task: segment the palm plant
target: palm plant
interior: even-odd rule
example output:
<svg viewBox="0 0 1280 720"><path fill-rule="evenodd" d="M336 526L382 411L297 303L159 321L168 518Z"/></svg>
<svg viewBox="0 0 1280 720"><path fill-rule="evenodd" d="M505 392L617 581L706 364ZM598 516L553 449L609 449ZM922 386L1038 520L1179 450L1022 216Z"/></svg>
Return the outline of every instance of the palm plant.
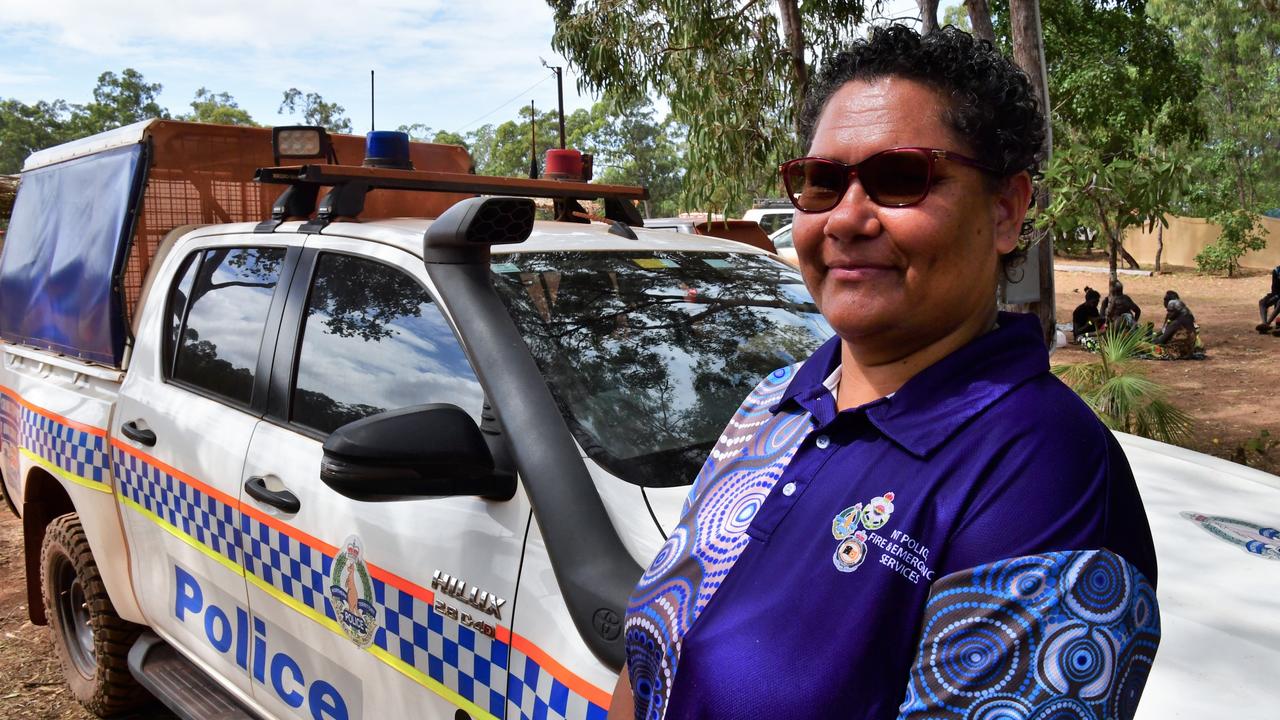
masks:
<svg viewBox="0 0 1280 720"><path fill-rule="evenodd" d="M1138 328L1112 328L1099 336L1095 360L1078 364L1053 366L1051 371L1076 392L1109 428L1165 442L1177 444L1189 437L1193 423L1191 416L1169 403L1163 386L1147 377L1139 358L1150 353L1152 348L1144 331Z"/></svg>

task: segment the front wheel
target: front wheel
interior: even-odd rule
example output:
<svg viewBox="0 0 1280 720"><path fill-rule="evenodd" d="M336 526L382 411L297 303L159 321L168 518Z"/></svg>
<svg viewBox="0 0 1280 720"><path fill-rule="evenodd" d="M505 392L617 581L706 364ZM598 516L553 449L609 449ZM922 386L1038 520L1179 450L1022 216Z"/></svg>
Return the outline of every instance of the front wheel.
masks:
<svg viewBox="0 0 1280 720"><path fill-rule="evenodd" d="M43 602L64 676L77 700L91 712L104 718L136 708L149 700L146 692L134 679L127 668L127 654L143 627L120 619L114 611L77 515L73 513L57 517L47 528L41 550L41 574Z"/></svg>

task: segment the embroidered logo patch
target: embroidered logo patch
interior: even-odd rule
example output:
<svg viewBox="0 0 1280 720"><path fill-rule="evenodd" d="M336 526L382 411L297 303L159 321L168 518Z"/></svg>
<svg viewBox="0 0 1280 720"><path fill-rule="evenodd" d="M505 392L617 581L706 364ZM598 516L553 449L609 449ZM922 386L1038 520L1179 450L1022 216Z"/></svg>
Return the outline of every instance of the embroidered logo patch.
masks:
<svg viewBox="0 0 1280 720"><path fill-rule="evenodd" d="M833 518L831 531L834 538L841 541L833 556L833 563L838 571L849 573L856 570L861 566L867 555L867 533L858 526L868 531L873 531L882 527L889 521L894 509L893 501L895 496L893 492L888 492L865 503L857 503L844 509Z"/></svg>
<svg viewBox="0 0 1280 720"><path fill-rule="evenodd" d="M366 647L371 643L378 626L377 619L377 610L373 602L373 587L364 557L362 544L358 536L352 535L343 542L340 552L334 559L329 580L328 596L339 624L346 635L360 647Z"/></svg>
<svg viewBox="0 0 1280 720"><path fill-rule="evenodd" d="M1194 512L1182 512L1181 516L1195 523L1214 536L1224 541L1238 546L1249 554L1272 560L1280 560L1280 529L1265 527L1255 523L1228 517L1205 515Z"/></svg>

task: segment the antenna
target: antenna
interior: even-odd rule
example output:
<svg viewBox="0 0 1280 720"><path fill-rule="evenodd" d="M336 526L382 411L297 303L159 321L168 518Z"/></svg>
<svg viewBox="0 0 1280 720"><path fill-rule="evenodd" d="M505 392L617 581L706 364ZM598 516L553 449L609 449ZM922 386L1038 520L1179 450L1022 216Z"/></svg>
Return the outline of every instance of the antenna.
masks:
<svg viewBox="0 0 1280 720"><path fill-rule="evenodd" d="M371 114L371 131L376 130L375 115L375 71L371 69L370 72L370 100L371 106L370 110Z"/></svg>
<svg viewBox="0 0 1280 720"><path fill-rule="evenodd" d="M536 146L536 113L534 101L531 100L531 160L529 176L532 179L538 179L537 151Z"/></svg>

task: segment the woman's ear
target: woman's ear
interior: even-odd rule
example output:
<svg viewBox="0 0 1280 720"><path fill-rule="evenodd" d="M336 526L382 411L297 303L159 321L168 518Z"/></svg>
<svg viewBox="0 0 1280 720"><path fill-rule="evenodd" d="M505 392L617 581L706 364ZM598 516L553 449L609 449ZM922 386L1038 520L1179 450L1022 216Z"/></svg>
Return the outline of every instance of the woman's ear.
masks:
<svg viewBox="0 0 1280 720"><path fill-rule="evenodd" d="M1002 255L1014 251L1021 233L1022 225L1028 211L1033 191L1030 175L1025 171L1005 180L1002 186L995 194L995 239L997 253Z"/></svg>

